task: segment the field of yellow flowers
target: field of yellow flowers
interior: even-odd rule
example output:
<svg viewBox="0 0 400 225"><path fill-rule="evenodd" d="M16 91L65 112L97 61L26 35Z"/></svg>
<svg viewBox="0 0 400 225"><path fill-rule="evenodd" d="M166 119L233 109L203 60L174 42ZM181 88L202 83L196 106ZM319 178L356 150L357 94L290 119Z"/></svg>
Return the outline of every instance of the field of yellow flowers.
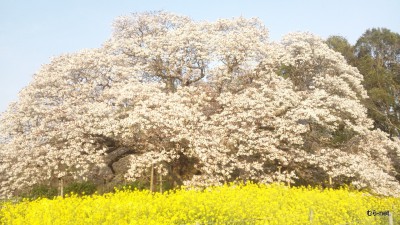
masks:
<svg viewBox="0 0 400 225"><path fill-rule="evenodd" d="M373 215L373 213L390 211L394 224L400 224L400 198L380 197L361 192L356 192L345 189L336 190L299 187L289 187L277 184L268 185L246 184L232 184L218 187L213 187L203 190L181 189L163 193L151 193L147 191L135 191L123 190L108 194L79 197L75 195L64 198L59 197L51 200L47 199L40 199L31 201L25 200L17 204L5 203L0 207L0 224L30 224L35 225L52 224L123 224L248 224L363 224L369 225L378 224L389 224L389 215ZM371 216L367 215L368 209Z"/></svg>

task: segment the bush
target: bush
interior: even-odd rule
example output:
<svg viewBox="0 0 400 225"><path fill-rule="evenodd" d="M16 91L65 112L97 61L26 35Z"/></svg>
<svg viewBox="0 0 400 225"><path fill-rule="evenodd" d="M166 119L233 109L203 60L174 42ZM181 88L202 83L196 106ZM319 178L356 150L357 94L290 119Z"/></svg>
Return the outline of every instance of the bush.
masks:
<svg viewBox="0 0 400 225"><path fill-rule="evenodd" d="M42 198L46 198L51 199L57 196L58 194L58 192L56 188L49 186L41 184L40 184L33 186L31 190L28 192L22 195L23 198L33 199Z"/></svg>
<svg viewBox="0 0 400 225"><path fill-rule="evenodd" d="M73 182L75 183L71 183L64 188L64 193L68 194L72 192L78 195L90 195L94 194L97 190L96 185L91 182Z"/></svg>
<svg viewBox="0 0 400 225"><path fill-rule="evenodd" d="M137 181L133 181L125 184L116 186L115 189L120 190L136 190L134 189L140 190L144 190L149 189L150 184L148 183L150 182Z"/></svg>
<svg viewBox="0 0 400 225"><path fill-rule="evenodd" d="M123 185L119 185L115 187L118 190L149 190L150 186L150 183L147 181L131 181L133 182L129 182ZM173 189L173 185L169 182L168 181L164 181L162 184L162 188L163 192L166 191ZM155 192L159 192L160 188L160 184L158 183L156 184L155 185L154 190Z"/></svg>

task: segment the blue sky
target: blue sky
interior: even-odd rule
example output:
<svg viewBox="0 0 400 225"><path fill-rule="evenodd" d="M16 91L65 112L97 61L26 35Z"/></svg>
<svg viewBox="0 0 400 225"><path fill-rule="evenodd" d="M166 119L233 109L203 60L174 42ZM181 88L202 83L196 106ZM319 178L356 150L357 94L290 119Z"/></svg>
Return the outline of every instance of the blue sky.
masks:
<svg viewBox="0 0 400 225"><path fill-rule="evenodd" d="M93 48L100 47L102 43L111 36L111 25L114 18L134 12L154 10L163 10L189 16L196 20L202 20L213 21L219 18L229 18L241 16L248 17L259 17L270 31L270 40L278 41L285 33L296 31L308 31L325 38L331 35L340 35L346 37L353 45L366 29L374 27L384 27L400 34L400 0L337 0L333 1L303 0L282 0L278 1L258 0L217 0L187 1L149 0L145 1L113 0L70 0L66 1L44 0L27 1L19 0L0 0L0 112L4 111L10 102L17 100L18 92L32 80L32 75L44 64L49 63L51 57L68 52L73 52L86 48Z"/></svg>

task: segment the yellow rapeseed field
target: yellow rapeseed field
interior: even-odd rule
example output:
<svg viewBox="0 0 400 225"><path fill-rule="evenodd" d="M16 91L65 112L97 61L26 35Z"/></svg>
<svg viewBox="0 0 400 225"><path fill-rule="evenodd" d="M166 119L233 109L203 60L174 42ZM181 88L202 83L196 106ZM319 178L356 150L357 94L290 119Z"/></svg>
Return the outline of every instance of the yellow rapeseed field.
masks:
<svg viewBox="0 0 400 225"><path fill-rule="evenodd" d="M32 201L25 200L17 204L5 203L0 210L0 224L41 225L48 224L52 225L75 224L143 224L147 225L154 224L274 224L278 225L295 224L363 224L367 225L380 224L389 224L389 215L372 215L374 213L391 211L394 224L400 224L400 198L380 197L361 192L356 192L345 189L336 190L299 187L289 187L277 184L268 185L246 184L231 184L218 187L213 187L203 190L181 189L163 193L151 193L147 191L135 191L123 190L108 194L79 197L75 195L64 198L59 197L52 200L46 199L40 199ZM371 216L366 215L369 209Z"/></svg>

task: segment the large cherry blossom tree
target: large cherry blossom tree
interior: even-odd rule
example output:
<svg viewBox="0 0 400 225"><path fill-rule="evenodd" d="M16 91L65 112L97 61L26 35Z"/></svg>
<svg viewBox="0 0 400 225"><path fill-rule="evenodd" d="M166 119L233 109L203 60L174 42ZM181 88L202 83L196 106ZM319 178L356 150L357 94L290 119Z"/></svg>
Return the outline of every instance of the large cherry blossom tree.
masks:
<svg viewBox="0 0 400 225"><path fill-rule="evenodd" d="M385 132L372 129L372 122L360 100L368 97L362 85L363 76L354 68L348 65L342 55L331 50L320 38L308 33L291 33L278 42L269 42L267 30L258 19L222 19L215 22L198 22L186 17L163 12L149 12L120 17L115 20L113 36L100 48L56 57L35 74L32 82L20 92L19 100L11 105L1 117L0 134L0 196L15 195L35 184L55 184L60 180L102 179L109 181L121 176L129 180L141 179L148 176L151 167L154 174L161 175L175 185L207 186L238 180L248 180L265 183L284 182L291 184L323 184L336 185L351 184L360 189L367 188L384 195L400 195L399 173L400 147L398 140L391 140ZM121 172L115 165L123 161L126 169Z"/></svg>

